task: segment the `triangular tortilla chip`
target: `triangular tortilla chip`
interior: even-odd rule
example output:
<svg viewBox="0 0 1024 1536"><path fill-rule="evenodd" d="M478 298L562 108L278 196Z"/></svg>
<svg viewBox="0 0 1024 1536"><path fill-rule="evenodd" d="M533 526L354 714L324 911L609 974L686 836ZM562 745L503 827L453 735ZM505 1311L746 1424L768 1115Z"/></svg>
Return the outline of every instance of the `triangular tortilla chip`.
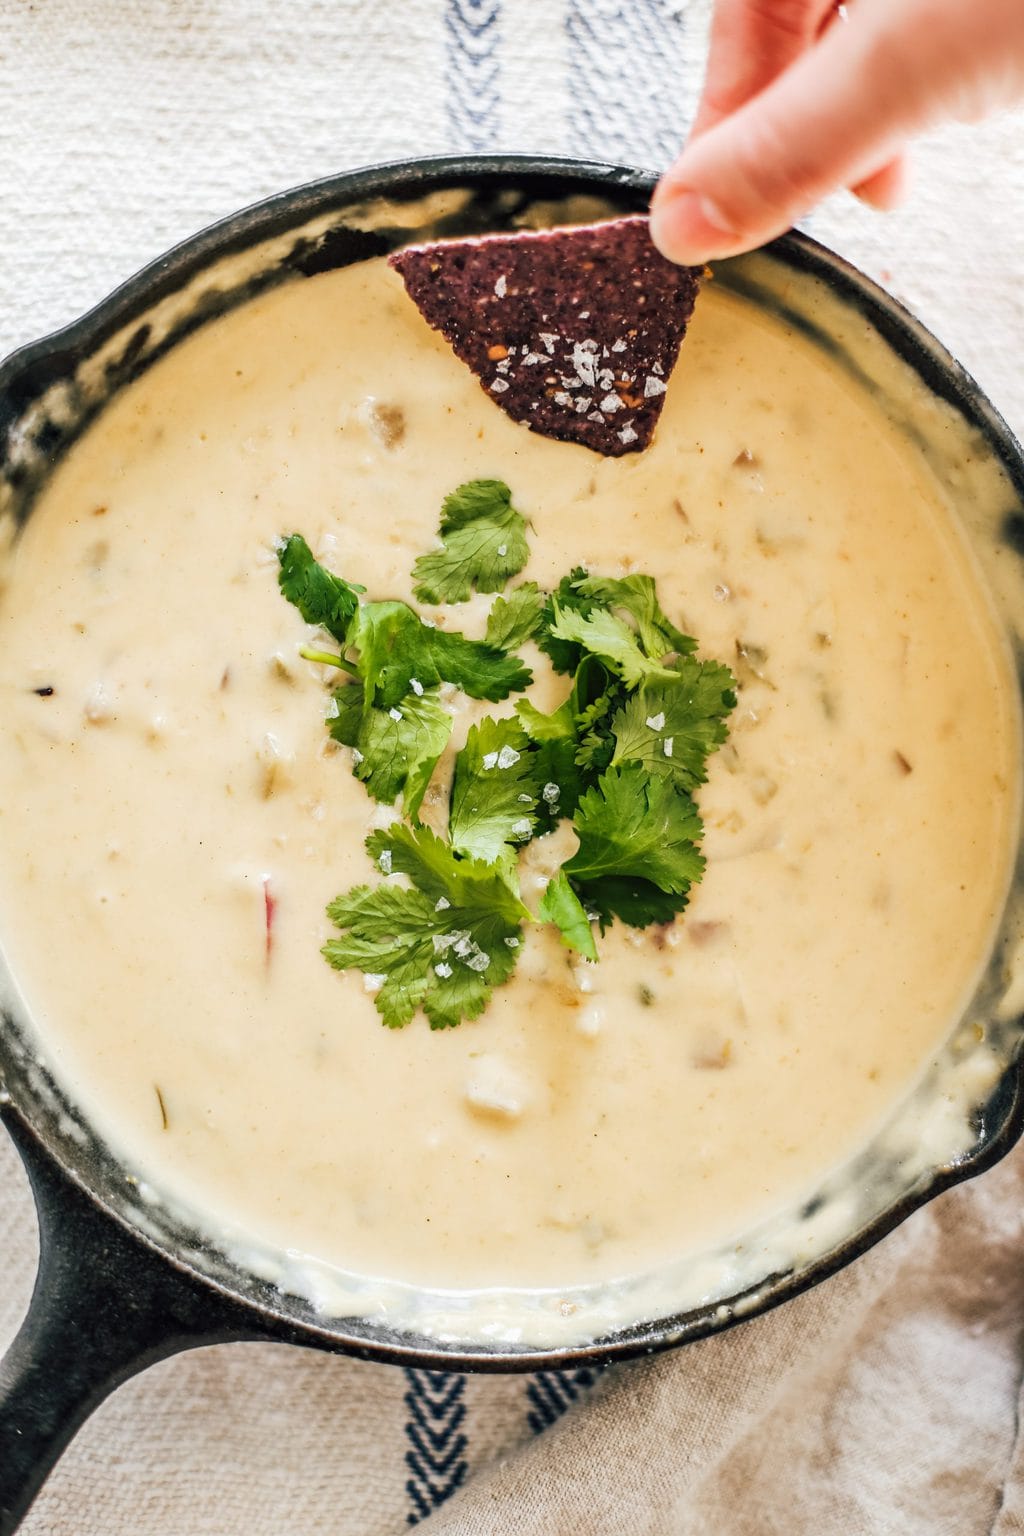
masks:
<svg viewBox="0 0 1024 1536"><path fill-rule="evenodd" d="M595 225L407 246L389 258L427 322L441 333L496 403L517 421L546 436L583 445L604 456L617 456L648 447L663 405L666 386L695 303L700 270L679 267L662 257L651 242L647 217L637 216Z"/></svg>

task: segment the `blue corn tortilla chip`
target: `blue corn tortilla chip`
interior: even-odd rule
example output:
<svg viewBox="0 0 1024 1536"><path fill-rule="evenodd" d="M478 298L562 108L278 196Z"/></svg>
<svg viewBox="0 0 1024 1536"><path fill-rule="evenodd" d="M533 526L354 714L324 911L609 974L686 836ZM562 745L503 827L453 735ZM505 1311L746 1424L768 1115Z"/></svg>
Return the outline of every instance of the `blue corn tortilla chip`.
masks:
<svg viewBox="0 0 1024 1536"><path fill-rule="evenodd" d="M608 458L648 447L663 406L666 386L697 297L700 269L681 268L665 259L653 245L645 215L593 225L414 245L388 257L426 321L443 335L459 358L472 370L491 399L516 421L545 436L582 445Z"/></svg>

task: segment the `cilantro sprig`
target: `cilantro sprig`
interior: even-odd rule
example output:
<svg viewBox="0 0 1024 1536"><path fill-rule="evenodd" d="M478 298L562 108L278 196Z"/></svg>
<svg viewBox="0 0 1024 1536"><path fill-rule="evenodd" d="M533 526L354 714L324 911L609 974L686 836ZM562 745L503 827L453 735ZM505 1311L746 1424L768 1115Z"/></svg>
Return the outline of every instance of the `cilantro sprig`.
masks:
<svg viewBox="0 0 1024 1536"><path fill-rule="evenodd" d="M404 813L416 817L430 778L450 736L452 720L440 701L440 685L448 682L474 698L497 702L525 688L533 678L529 669L505 650L426 623L407 604L396 601L358 601L365 589L328 572L315 558L302 535L293 534L279 545L279 587L307 621L326 630L342 646L339 654L306 646L301 653L309 659L345 671L363 686L336 690L328 715L330 735L354 750L355 771L375 799L391 804L401 794Z"/></svg>
<svg viewBox="0 0 1024 1536"><path fill-rule="evenodd" d="M525 582L504 597L497 598L489 614L485 638L488 644L509 651L514 650L534 636L540 626L545 595L535 582Z"/></svg>
<svg viewBox="0 0 1024 1536"><path fill-rule="evenodd" d="M474 588L481 593L501 592L509 578L520 572L528 559L525 518L512 507L509 487L499 480L477 480L462 485L446 497L442 506L440 529L442 547L418 558L413 569L415 597L427 603L458 603L467 600Z"/></svg>
<svg viewBox="0 0 1024 1536"><path fill-rule="evenodd" d="M532 916L496 869L472 858L458 858L451 848L427 828L397 825L368 837L367 849L383 871L408 875L413 885L408 889L385 883L374 888L364 885L336 898L328 908L328 916L343 932L323 946L323 955L337 969L361 968L374 990L377 1008L390 1028L403 1027L421 1007L433 1028L447 1028L480 1015L494 986L508 979L514 969L524 921Z"/></svg>
<svg viewBox="0 0 1024 1536"><path fill-rule="evenodd" d="M464 749L457 755L450 798L449 837L453 849L460 855L476 857L490 864L506 858L520 846L530 841L535 832L537 805L541 795L536 754L529 752L529 738L517 720L487 718L470 728Z"/></svg>
<svg viewBox="0 0 1024 1536"><path fill-rule="evenodd" d="M333 967L362 970L385 1024L401 1028L421 1009L435 1029L479 1016L494 989L512 975L526 924L552 923L566 946L592 961L599 957L594 932L617 920L639 927L673 920L704 872L701 819L694 795L707 778L708 759L725 740L737 685L727 666L695 657L696 641L667 617L650 576L598 577L577 566L549 594L529 580L494 601L483 642L425 620L403 602L363 600L365 589L321 567L299 534L279 546L281 590L309 623L327 632L340 648L337 653L306 646L301 653L352 678L333 690L326 716L331 737L351 749L353 771L376 800L400 804L404 820L366 840L383 880L339 895L327 910L339 933L322 950ZM501 481L475 481L459 487L443 504L440 548L415 561L416 597L431 603L461 603L473 592L499 592L527 563L526 523ZM453 761L445 836L419 824L419 810L451 737L453 720L440 691L446 683L477 699L499 702L528 688L533 674L514 651L531 640L570 681L567 698L549 714L521 696L512 715L478 719ZM579 845L546 886L535 914L519 894L517 866L524 845L570 819Z"/></svg>

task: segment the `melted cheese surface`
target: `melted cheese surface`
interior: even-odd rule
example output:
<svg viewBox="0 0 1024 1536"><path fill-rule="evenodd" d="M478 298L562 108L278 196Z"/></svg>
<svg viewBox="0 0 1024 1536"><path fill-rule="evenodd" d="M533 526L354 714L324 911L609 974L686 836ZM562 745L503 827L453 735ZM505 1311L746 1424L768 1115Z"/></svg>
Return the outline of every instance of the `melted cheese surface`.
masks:
<svg viewBox="0 0 1024 1536"><path fill-rule="evenodd" d="M358 1273L441 1287L566 1286L641 1271L728 1238L804 1193L868 1139L945 1040L976 982L1005 893L1017 802L1017 713L1003 644L964 542L927 471L867 398L806 341L713 284L701 295L651 450L615 461L531 435L497 409L410 305L396 276L375 261L270 291L182 343L110 405L56 471L33 512L0 603L0 934L55 1070L125 1160L219 1237L240 1237ZM463 479L502 477L531 523L529 577L548 587L577 563L597 573L651 572L667 612L738 673L742 686L730 737L700 795L709 868L684 917L667 930L608 932L597 968L575 961L550 933L529 933L517 973L479 1021L448 1032L383 1029L360 973L335 974L319 956L330 898L375 875L362 842L381 815L325 736L326 672L297 656L311 634L277 590L274 541L294 530L373 598L411 598L411 564L435 542L441 499ZM524 890L535 892L567 850L545 839L524 858ZM482 636L489 598L441 613L448 626ZM553 708L566 689L530 647L539 706ZM511 708L456 704L455 746L478 715ZM265 941L266 892L275 902L272 953Z"/></svg>

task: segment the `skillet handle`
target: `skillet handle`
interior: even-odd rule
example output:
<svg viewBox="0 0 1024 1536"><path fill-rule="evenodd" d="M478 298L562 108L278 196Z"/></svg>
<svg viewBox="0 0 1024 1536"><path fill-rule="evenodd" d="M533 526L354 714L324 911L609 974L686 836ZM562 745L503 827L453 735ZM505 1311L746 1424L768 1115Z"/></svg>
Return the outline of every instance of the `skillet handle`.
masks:
<svg viewBox="0 0 1024 1536"><path fill-rule="evenodd" d="M39 1217L40 1263L34 1292L24 1323L0 1365L0 1536L15 1531L50 1470L86 1418L114 1388L148 1365L192 1346L268 1336L247 1312L180 1273L99 1210L61 1170L20 1117L8 1108L2 1115L29 1173Z"/></svg>

